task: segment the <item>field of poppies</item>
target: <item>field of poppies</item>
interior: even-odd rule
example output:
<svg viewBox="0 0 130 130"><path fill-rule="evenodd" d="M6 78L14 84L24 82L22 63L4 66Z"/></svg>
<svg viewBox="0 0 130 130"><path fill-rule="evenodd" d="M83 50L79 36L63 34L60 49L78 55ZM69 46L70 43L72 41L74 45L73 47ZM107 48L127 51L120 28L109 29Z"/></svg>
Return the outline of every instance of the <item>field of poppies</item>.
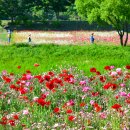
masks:
<svg viewBox="0 0 130 130"><path fill-rule="evenodd" d="M40 44L45 43L43 44L53 43L62 45L65 44L79 44L88 43L90 42L89 38L92 32L93 34L94 32L95 42L98 44L119 45L120 45L120 39L117 32L115 31L83 31L16 31L18 32L14 32L13 37L13 41L16 43L27 43L28 41L28 36L31 35L32 41L32 43L36 44ZM130 42L130 38L128 42L129 44Z"/></svg>
<svg viewBox="0 0 130 130"><path fill-rule="evenodd" d="M9 73L6 71L2 71L0 79L0 125L0 129L3 130L61 130L119 130L129 130L130 126L130 69L130 65L127 65L122 68L117 68L113 66L105 66L103 73L99 72L96 68L90 68L91 75L89 76L85 75L84 72L74 67L66 68L60 68L58 72L58 70L53 70L48 72L35 75L31 73L31 70L26 70L25 74L17 74ZM34 69L37 69L40 65L37 63L34 64ZM21 65L16 68L21 70Z"/></svg>

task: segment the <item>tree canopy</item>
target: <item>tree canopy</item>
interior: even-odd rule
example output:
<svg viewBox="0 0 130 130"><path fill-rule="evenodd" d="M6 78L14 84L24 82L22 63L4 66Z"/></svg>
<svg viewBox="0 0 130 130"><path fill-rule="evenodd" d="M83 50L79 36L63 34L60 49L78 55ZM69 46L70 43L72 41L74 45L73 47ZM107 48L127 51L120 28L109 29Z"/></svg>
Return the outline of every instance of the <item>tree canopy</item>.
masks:
<svg viewBox="0 0 130 130"><path fill-rule="evenodd" d="M130 0L76 0L75 2L76 8L78 12L78 13L81 17L83 19L91 23L95 22L100 23L104 22L113 26L117 31L120 37L120 42L122 46L126 46L127 45L128 37L128 25L130 22ZM125 34L126 32L126 36Z"/></svg>

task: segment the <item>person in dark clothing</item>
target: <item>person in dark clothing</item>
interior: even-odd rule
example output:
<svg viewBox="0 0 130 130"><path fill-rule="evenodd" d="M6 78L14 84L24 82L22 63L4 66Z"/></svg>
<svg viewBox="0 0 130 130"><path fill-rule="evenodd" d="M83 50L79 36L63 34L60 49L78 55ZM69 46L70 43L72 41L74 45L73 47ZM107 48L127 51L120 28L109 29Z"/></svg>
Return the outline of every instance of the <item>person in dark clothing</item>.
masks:
<svg viewBox="0 0 130 130"><path fill-rule="evenodd" d="M31 35L29 35L28 40L28 42L31 42Z"/></svg>
<svg viewBox="0 0 130 130"><path fill-rule="evenodd" d="M90 43L92 43L93 44L95 39L94 38L94 33L92 33L90 37Z"/></svg>

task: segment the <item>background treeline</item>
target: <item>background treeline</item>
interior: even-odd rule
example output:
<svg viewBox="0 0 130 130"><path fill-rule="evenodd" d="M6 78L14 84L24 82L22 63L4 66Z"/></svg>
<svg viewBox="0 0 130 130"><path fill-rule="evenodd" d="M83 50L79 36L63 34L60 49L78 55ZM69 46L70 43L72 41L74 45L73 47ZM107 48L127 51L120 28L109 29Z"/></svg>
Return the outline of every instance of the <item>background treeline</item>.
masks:
<svg viewBox="0 0 130 130"><path fill-rule="evenodd" d="M77 14L77 12L75 8L75 3L74 5L75 0L0 0L0 19L3 20L11 20L11 23L16 23L18 24L22 22L26 22L27 20L36 21L54 20L80 20L80 19Z"/></svg>

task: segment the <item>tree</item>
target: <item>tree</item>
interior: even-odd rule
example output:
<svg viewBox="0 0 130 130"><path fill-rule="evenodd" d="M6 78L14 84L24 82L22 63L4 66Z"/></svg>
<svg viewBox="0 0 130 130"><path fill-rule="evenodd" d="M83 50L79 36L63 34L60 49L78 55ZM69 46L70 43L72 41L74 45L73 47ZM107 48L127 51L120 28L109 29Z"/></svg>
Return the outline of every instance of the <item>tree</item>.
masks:
<svg viewBox="0 0 130 130"><path fill-rule="evenodd" d="M78 11L79 16L85 20L86 20L90 23L96 22L98 23L105 22L110 25L111 25L115 28L118 33L120 38L120 42L121 46L126 46L128 41L128 26L130 22L130 0L76 0L75 2L77 11Z"/></svg>
<svg viewBox="0 0 130 130"><path fill-rule="evenodd" d="M54 12L56 16L57 21L59 18L59 13L61 12L65 12L67 10L66 6L68 6L72 4L73 2L74 4L74 0L42 0L43 4L43 9L44 7L45 12L54 11Z"/></svg>
<svg viewBox="0 0 130 130"><path fill-rule="evenodd" d="M33 5L34 7L34 4L36 0L0 0L0 14L4 15L7 19L10 19L13 24L14 20L17 16L20 17L26 15L29 10Z"/></svg>

